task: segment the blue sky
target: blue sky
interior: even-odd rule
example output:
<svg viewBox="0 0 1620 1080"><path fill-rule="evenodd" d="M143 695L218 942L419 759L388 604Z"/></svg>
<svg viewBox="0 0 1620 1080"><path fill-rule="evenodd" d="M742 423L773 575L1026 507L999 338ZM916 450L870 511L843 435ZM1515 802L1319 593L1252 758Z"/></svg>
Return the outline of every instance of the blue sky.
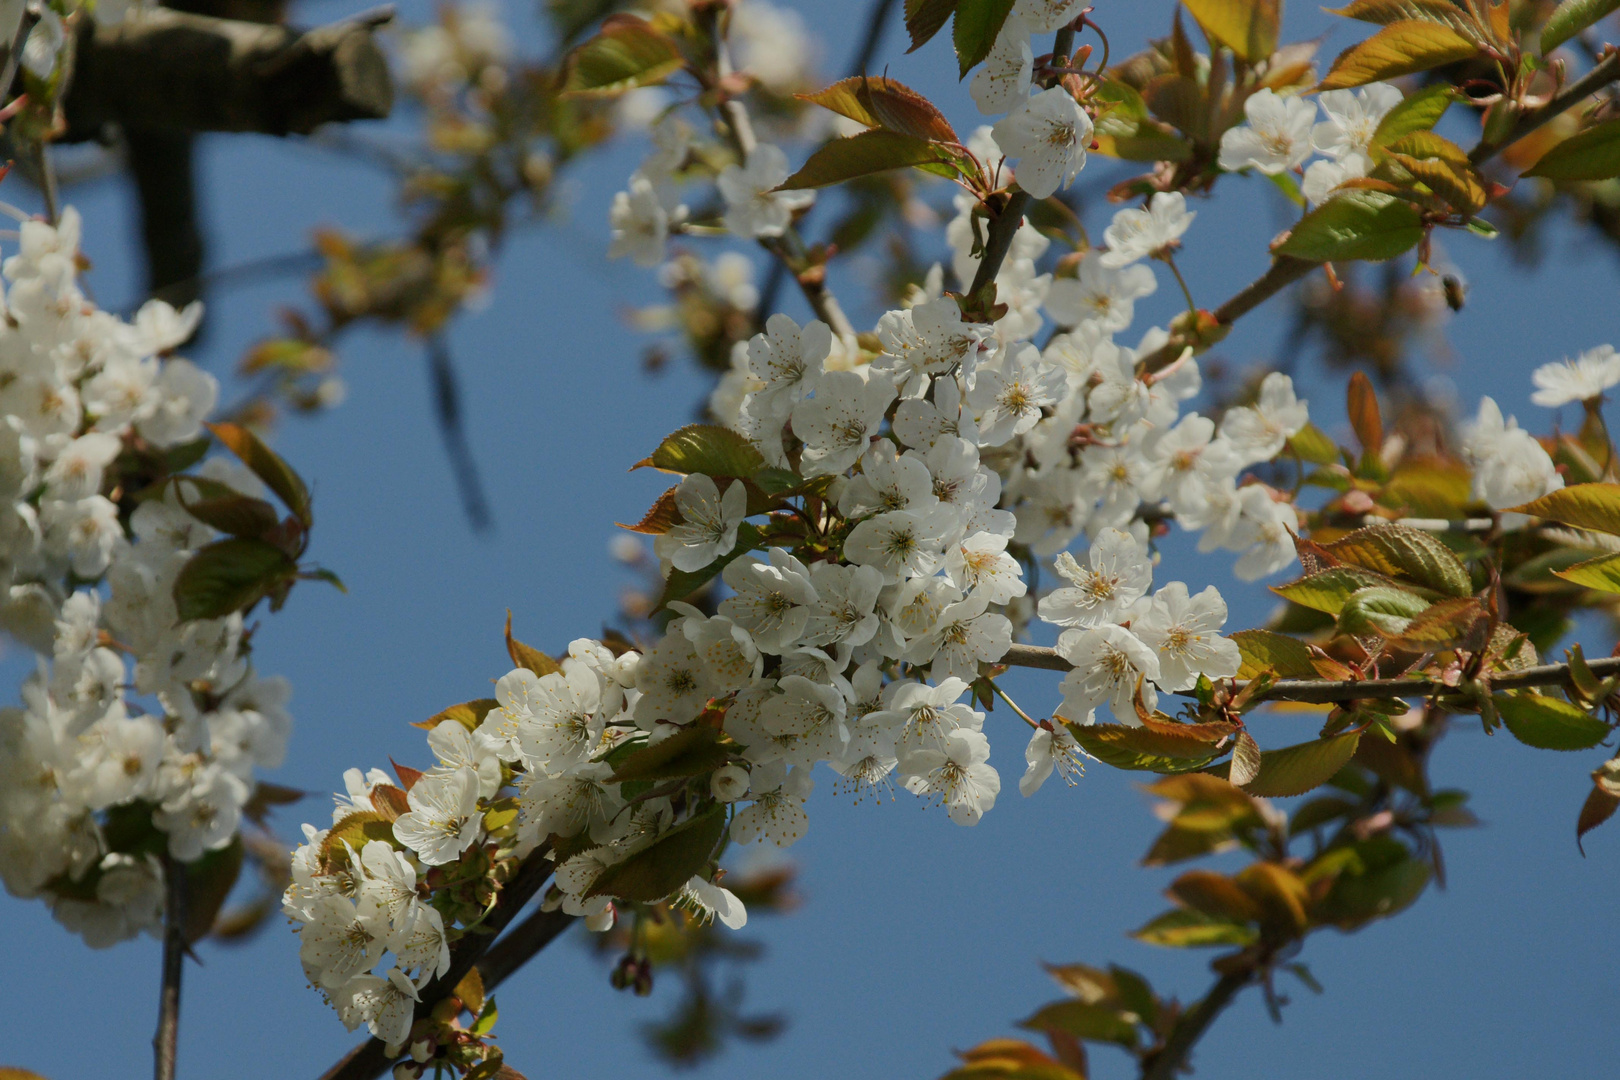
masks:
<svg viewBox="0 0 1620 1080"><path fill-rule="evenodd" d="M481 696L507 667L499 629L509 607L520 637L551 650L599 629L627 578L607 555L613 520L634 520L661 488L661 478L625 468L692 415L706 382L677 363L651 379L638 366L645 339L617 321L625 307L659 300L653 275L605 259L607 204L643 151L623 144L571 175L563 221L515 235L502 255L489 308L459 320L452 334L471 439L494 508L496 531L475 537L466 526L434 428L422 350L402 337L363 333L343 342L349 401L329 416L286 423L276 441L316 492L315 557L344 576L350 594L303 586L255 640L258 664L293 679L297 725L288 765L271 778L318 794L279 817L283 836L324 814L342 769L425 758L420 732L405 726L451 703ZM1024 739L1000 710L987 723L1005 796L977 829L962 829L910 800L852 806L820 778L808 837L792 850L806 904L794 915L749 926L768 954L747 976L750 1006L787 1012L791 1026L776 1042L730 1049L709 1075L933 1077L950 1067L949 1050L1001 1034L1055 993L1038 961L1122 962L1188 999L1208 985L1207 955L1152 949L1124 935L1159 910L1171 872L1136 866L1157 828L1135 777L1097 767L1073 790L1052 782L1029 801L1015 793ZM1593 833L1581 859L1572 826L1598 754L1539 753L1463 721L1435 753L1435 783L1469 789L1485 827L1448 836L1449 891L1430 891L1411 912L1353 935L1318 934L1303 953L1327 994L1298 991L1277 1028L1251 993L1205 1039L1196 1058L1201 1079L1600 1076L1612 1069L1620 828ZM1 1000L13 1031L0 1058L62 1080L143 1073L155 1014L158 945L148 940L93 954L52 922L42 905L0 898ZM1551 422L1527 401L1532 367L1620 337L1615 250L1560 232L1536 272L1512 264L1503 246L1460 235L1447 248L1471 282L1470 304L1448 326L1457 364L1434 373L1454 380L1467 408L1488 392L1535 431ZM316 1076L354 1041L301 977L293 938L278 924L243 948L205 947L187 975L180 1062L186 1076ZM216 267L298 249L321 223L379 237L390 231L390 188L377 173L305 144L249 136L204 141L204 201ZM646 1002L611 990L604 966L567 938L501 989L501 1040L509 1061L532 1077L661 1076L633 1029L670 1005L672 986ZM1200 209L1180 263L1200 304L1212 307L1265 267L1265 242L1286 218L1272 186L1238 179ZM135 299L134 224L125 188L103 181L68 193L85 214L91 285L104 305ZM271 325L275 305L303 300L299 282L247 286L212 298L210 335L194 357L222 375ZM881 52L893 75L925 91L965 130L976 122L942 40L906 58L897 26ZM1223 588L1236 626L1259 624L1271 608L1264 590L1232 580L1229 556L1201 557L1175 545L1160 575ZM1118 56L1169 25L1167 0L1098 0ZM1220 351L1235 363L1263 363L1283 331L1277 304L1245 320ZM1332 31L1327 55L1351 41L1349 28L1300 3L1288 10L1287 38ZM1342 430L1342 382L1306 380L1315 418L1330 430ZM817 28L859 25L865 0L804 0ZM1007 681L1015 698L1044 711L1057 699L1051 675L1024 672ZM1163 279L1158 295L1138 306L1139 329L1175 314L1175 285ZM1262 745L1308 737L1310 719L1260 719ZM876 317L848 274L832 280L859 321ZM822 71L840 74L854 30L824 47ZM1097 1076L1129 1076L1121 1054L1096 1051ZM364 5L324 2L299 12L321 22ZM531 8L512 4L508 15L533 43ZM12 683L24 666L14 654L0 668Z"/></svg>

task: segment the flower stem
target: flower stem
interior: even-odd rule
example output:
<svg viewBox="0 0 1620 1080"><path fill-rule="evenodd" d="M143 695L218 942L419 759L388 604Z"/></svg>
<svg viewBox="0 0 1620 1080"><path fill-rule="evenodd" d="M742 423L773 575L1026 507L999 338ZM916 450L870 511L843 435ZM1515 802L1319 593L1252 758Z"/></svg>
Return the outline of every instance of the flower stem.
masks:
<svg viewBox="0 0 1620 1080"><path fill-rule="evenodd" d="M164 922L159 1021L153 1040L155 1080L174 1080L176 1068L181 985L184 959L187 948L184 935L185 917L185 871L183 866L166 853L161 861L165 891Z"/></svg>

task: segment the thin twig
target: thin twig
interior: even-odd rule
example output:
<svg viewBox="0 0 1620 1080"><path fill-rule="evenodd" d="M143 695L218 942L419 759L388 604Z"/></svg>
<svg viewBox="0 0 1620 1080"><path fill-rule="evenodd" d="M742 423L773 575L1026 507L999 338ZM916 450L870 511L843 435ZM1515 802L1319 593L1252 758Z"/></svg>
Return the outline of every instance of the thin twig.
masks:
<svg viewBox="0 0 1620 1080"><path fill-rule="evenodd" d="M1356 680L1282 680L1257 695L1257 700L1275 700L1314 703L1329 703L1365 699L1418 698L1457 690L1429 677ZM1550 664L1489 675L1489 685L1495 689L1564 685L1569 680L1569 664ZM1054 649L1015 643L999 662L1006 665L1068 672L1074 667ZM1599 677L1620 673L1620 656L1591 660L1587 666ZM1248 684L1239 680L1236 685L1239 690Z"/></svg>
<svg viewBox="0 0 1620 1080"><path fill-rule="evenodd" d="M1481 140L1469 153L1469 161L1477 166L1504 148L1518 141L1580 102L1620 78L1620 51L1614 51L1596 64L1584 75L1542 106L1524 113L1508 134L1498 141Z"/></svg>
<svg viewBox="0 0 1620 1080"><path fill-rule="evenodd" d="M18 26L14 40L5 58L3 68L0 68L0 100L8 95L15 79L23 51L30 33L39 20L39 15L26 9Z"/></svg>
<svg viewBox="0 0 1620 1080"><path fill-rule="evenodd" d="M185 938L185 867L166 854L161 862L165 889L164 921L159 1020L153 1040L155 1080L174 1080L176 1069L181 986L184 960L187 949Z"/></svg>
<svg viewBox="0 0 1620 1080"><path fill-rule="evenodd" d="M497 940L477 965L486 991L492 990L546 947L574 923L577 918L559 908L551 910L538 909L523 921Z"/></svg>
<svg viewBox="0 0 1620 1080"><path fill-rule="evenodd" d="M1209 993L1178 1020L1162 1049L1146 1063L1142 1073L1142 1080L1172 1080L1184 1064L1186 1058L1198 1040L1239 991L1252 980L1249 972L1223 975L1214 985Z"/></svg>
<svg viewBox="0 0 1620 1080"><path fill-rule="evenodd" d="M453 361L443 333L434 335L427 340L427 353L433 389L437 423L448 454L466 515L475 531L482 532L490 529L491 515L462 419L459 387Z"/></svg>

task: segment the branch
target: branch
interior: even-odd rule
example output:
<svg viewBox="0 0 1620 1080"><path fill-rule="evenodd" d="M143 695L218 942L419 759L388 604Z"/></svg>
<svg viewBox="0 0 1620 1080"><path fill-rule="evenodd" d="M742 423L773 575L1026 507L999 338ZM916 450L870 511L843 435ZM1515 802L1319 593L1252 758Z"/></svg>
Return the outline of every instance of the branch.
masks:
<svg viewBox="0 0 1620 1080"><path fill-rule="evenodd" d="M419 1019L428 1015L439 1002L451 996L463 977L489 953L495 953L491 946L494 939L538 892L553 871L544 846L531 854L522 864L514 877L503 888L494 910L483 923L490 933L471 933L462 937L451 950L451 963L448 970L422 990L414 1016ZM387 1054L385 1044L374 1037L358 1045L321 1076L321 1080L374 1080L387 1070L392 1060ZM530 918L519 929L529 928L535 920ZM516 968L515 963L503 975Z"/></svg>
<svg viewBox="0 0 1620 1080"><path fill-rule="evenodd" d="M1163 1048L1145 1064L1141 1080L1173 1080L1194 1045L1231 1000L1251 979L1249 972L1222 975L1206 996L1177 1021Z"/></svg>
<svg viewBox="0 0 1620 1080"><path fill-rule="evenodd" d="M1583 76L1541 107L1523 114L1510 132L1499 142L1480 141L1469 153L1469 161L1475 165L1481 164L1508 146L1534 131L1603 87L1620 79L1620 52L1613 52L1598 63ZM1214 312L1218 325L1227 327L1263 302L1323 264L1279 255L1265 273ZM1142 372L1156 372L1176 361L1192 341L1180 334L1172 334L1164 346L1138 360Z"/></svg>
<svg viewBox="0 0 1620 1080"><path fill-rule="evenodd" d="M559 908L552 910L537 910L495 943L477 964L486 991L493 989L545 948L571 926L576 918Z"/></svg>
<svg viewBox="0 0 1620 1080"><path fill-rule="evenodd" d="M161 861L165 888L164 921L159 1020L153 1039L155 1080L174 1080L176 1067L181 986L184 958L188 948L185 938L185 868L166 853Z"/></svg>
<svg viewBox="0 0 1620 1080"><path fill-rule="evenodd" d="M177 130L306 134L324 122L386 118L392 106L392 87L385 58L374 32L392 18L392 9L383 8L303 33L288 28L153 8L135 13L116 26L100 26L92 19L83 20L73 82L63 104L72 140L97 137L108 123Z"/></svg>
<svg viewBox="0 0 1620 1080"><path fill-rule="evenodd" d="M487 532L491 526L491 515L480 479L475 458L468 443L461 412L459 384L445 335L439 332L427 340L427 351L437 420L466 514L474 532Z"/></svg>
<svg viewBox="0 0 1620 1080"><path fill-rule="evenodd" d="M1428 677L1336 681L1332 680L1283 680L1257 695L1257 700L1276 700L1315 703L1328 703L1367 699L1423 697L1456 689ZM1563 685L1569 680L1569 664L1550 664L1490 675L1487 680L1492 688L1501 689ZM1006 665L1070 672L1073 666L1052 648L1014 644L999 662ZM1620 673L1620 656L1589 661L1588 667L1599 677ZM1234 685L1240 690L1248 684L1240 681Z"/></svg>

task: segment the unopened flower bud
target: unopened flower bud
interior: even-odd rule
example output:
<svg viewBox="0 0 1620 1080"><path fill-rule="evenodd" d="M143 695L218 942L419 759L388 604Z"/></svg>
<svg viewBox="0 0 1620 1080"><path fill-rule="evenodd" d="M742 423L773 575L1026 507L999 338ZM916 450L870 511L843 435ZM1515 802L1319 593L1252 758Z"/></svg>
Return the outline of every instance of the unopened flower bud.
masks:
<svg viewBox="0 0 1620 1080"><path fill-rule="evenodd" d="M729 803L742 797L750 790L750 775L746 770L736 764L729 764L715 771L711 780L711 793L717 801Z"/></svg>
<svg viewBox="0 0 1620 1080"><path fill-rule="evenodd" d="M637 963L633 983L634 993L638 996L648 996L652 992L653 984L652 966L649 961L644 958Z"/></svg>
<svg viewBox="0 0 1620 1080"><path fill-rule="evenodd" d="M421 1039L410 1044L410 1056L416 1062L420 1063L428 1061L433 1056L434 1044L430 1039Z"/></svg>
<svg viewBox="0 0 1620 1080"><path fill-rule="evenodd" d="M588 931L593 932L605 932L614 926L616 915L614 907L610 904L602 912L586 917L585 924Z"/></svg>
<svg viewBox="0 0 1620 1080"><path fill-rule="evenodd" d="M395 1080L418 1080L423 1074L423 1069L421 1065L414 1062L401 1062L394 1067L392 1074Z"/></svg>

